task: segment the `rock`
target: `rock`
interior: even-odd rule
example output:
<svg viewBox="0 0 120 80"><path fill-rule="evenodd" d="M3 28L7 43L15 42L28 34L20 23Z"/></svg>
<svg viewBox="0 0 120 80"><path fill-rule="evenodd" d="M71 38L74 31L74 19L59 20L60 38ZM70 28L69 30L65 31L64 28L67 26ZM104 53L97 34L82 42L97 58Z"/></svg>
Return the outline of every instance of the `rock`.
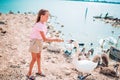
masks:
<svg viewBox="0 0 120 80"><path fill-rule="evenodd" d="M71 72L70 70L64 70L65 75L68 76L72 73Z"/></svg>
<svg viewBox="0 0 120 80"><path fill-rule="evenodd" d="M46 49L49 45L50 44L46 43L43 45L43 49Z"/></svg>
<svg viewBox="0 0 120 80"><path fill-rule="evenodd" d="M61 51L61 49L59 47L55 46L50 46L46 49L50 52L60 53Z"/></svg>
<svg viewBox="0 0 120 80"><path fill-rule="evenodd" d="M5 34L7 32L5 31L1 31L1 33Z"/></svg>
<svg viewBox="0 0 120 80"><path fill-rule="evenodd" d="M1 21L0 20L0 24L2 24L2 25L6 23Z"/></svg>
<svg viewBox="0 0 120 80"><path fill-rule="evenodd" d="M11 68L20 68L20 65L10 65Z"/></svg>
<svg viewBox="0 0 120 80"><path fill-rule="evenodd" d="M0 31L2 31L3 30L0 26Z"/></svg>

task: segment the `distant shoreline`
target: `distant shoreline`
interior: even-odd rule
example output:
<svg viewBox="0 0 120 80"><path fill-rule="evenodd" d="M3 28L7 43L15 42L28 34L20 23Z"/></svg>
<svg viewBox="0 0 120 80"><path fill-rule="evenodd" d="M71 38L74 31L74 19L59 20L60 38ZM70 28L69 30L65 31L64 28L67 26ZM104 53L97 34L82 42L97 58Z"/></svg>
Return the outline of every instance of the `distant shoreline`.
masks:
<svg viewBox="0 0 120 80"><path fill-rule="evenodd" d="M115 4L120 4L120 2L114 2L102 1L89 1L77 0L66 0L69 1L76 1L87 2L91 2L102 3Z"/></svg>
<svg viewBox="0 0 120 80"><path fill-rule="evenodd" d="M104 17L99 16L95 16L92 18L99 19L100 19L106 23L110 23L112 26L120 28L120 19L119 18L115 18L112 16L107 16L107 15Z"/></svg>
<svg viewBox="0 0 120 80"><path fill-rule="evenodd" d="M98 3L103 3L114 4L120 4L120 2L112 2L102 1L98 1ZM93 2L95 1L90 1ZM95 2L97 2L96 0Z"/></svg>

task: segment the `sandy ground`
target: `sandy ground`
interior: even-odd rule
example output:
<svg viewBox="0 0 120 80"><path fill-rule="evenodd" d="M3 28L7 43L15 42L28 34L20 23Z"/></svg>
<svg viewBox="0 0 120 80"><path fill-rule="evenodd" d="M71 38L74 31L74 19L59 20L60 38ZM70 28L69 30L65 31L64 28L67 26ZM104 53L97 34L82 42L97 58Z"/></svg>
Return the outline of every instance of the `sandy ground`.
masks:
<svg viewBox="0 0 120 80"><path fill-rule="evenodd" d="M0 80L26 80L26 75L28 71L29 65L31 59L31 55L28 51L29 43L29 36L31 31L32 25L33 25L36 18L36 15L30 14L4 14L0 15ZM71 63L71 59L70 59L65 56L64 57L64 53L60 45L56 45L52 44L50 45L47 43L45 43L44 48L44 49L42 52L42 62L41 67L42 65L42 71L45 73L46 77L44 77L36 76L36 80L77 80L78 72L75 68L73 64ZM104 75L99 73L99 67L92 72L93 75L86 78L85 80L120 80L119 78L117 78L109 76ZM48 47L52 46L51 45L55 47L52 48L57 47L55 48L61 51L59 52L52 52L48 51ZM37 71L37 66L35 63L33 70L33 74L34 76ZM115 64L116 63L112 63L111 65ZM119 73L120 71L120 66L119 68Z"/></svg>

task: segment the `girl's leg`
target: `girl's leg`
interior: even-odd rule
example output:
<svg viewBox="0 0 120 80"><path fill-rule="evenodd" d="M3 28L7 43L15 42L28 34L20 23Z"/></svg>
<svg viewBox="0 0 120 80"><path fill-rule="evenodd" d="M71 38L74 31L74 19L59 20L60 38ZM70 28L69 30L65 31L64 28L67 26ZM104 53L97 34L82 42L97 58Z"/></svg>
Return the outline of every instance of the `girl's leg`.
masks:
<svg viewBox="0 0 120 80"><path fill-rule="evenodd" d="M37 53L37 63L38 69L38 73L41 73L41 52L39 53Z"/></svg>
<svg viewBox="0 0 120 80"><path fill-rule="evenodd" d="M37 75L41 75L39 76L45 77L45 76L41 71L41 52L39 53L37 53L37 61L38 69L38 73L35 74Z"/></svg>
<svg viewBox="0 0 120 80"><path fill-rule="evenodd" d="M32 59L29 66L29 71L27 75L28 76L30 76L32 72L32 69L36 60L36 53L31 53L32 57Z"/></svg>

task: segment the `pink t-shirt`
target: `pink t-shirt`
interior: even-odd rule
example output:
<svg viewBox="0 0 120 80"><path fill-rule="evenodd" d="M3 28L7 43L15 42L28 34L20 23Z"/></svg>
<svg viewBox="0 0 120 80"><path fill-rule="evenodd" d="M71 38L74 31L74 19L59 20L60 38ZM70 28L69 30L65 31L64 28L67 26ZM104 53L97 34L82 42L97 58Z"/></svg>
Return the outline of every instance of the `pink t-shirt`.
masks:
<svg viewBox="0 0 120 80"><path fill-rule="evenodd" d="M38 39L43 40L41 35L40 32L41 31L43 31L46 36L47 30L46 25L39 22L35 24L32 29L32 32L30 36L31 39Z"/></svg>

